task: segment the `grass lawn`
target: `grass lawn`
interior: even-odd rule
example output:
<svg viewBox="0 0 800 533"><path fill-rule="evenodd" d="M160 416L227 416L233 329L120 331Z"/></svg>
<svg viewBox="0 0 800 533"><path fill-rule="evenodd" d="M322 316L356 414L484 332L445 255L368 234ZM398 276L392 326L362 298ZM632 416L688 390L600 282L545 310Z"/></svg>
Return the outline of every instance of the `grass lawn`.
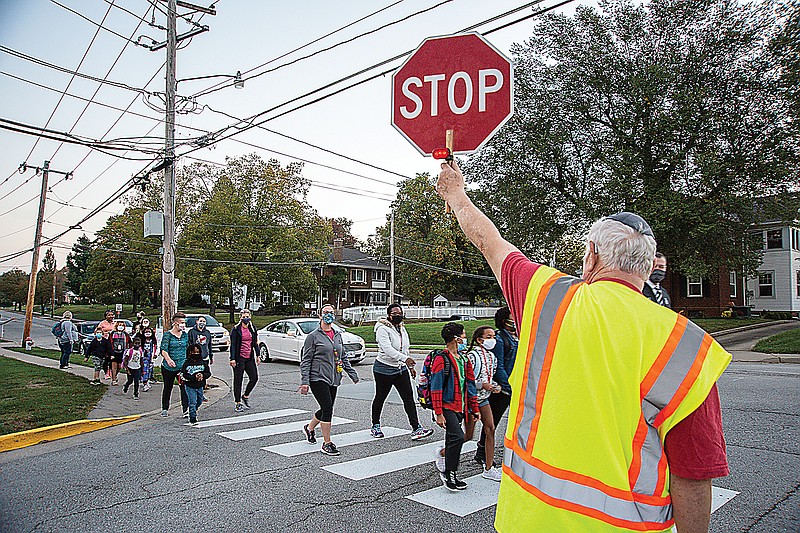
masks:
<svg viewBox="0 0 800 533"><path fill-rule="evenodd" d="M755 317L753 318L709 318L693 319L692 321L709 333L710 333L756 324L772 322L775 320Z"/></svg>
<svg viewBox="0 0 800 533"><path fill-rule="evenodd" d="M60 350L47 349L35 347L28 351L20 347L7 347L6 349L20 353L24 353L59 361L61 354ZM80 355L73 352L70 357L70 364L93 368L93 364L91 359L85 363L83 355ZM154 368L154 376L158 381L162 381L159 365Z"/></svg>
<svg viewBox="0 0 800 533"><path fill-rule="evenodd" d="M0 434L7 434L86 418L86 417L106 391L106 385L93 386L84 378L57 370L26 363L0 356Z"/></svg>
<svg viewBox="0 0 800 533"><path fill-rule="evenodd" d="M800 329L793 329L795 330L786 331L760 341L754 346L754 351L765 353L794 354L800 353Z"/></svg>

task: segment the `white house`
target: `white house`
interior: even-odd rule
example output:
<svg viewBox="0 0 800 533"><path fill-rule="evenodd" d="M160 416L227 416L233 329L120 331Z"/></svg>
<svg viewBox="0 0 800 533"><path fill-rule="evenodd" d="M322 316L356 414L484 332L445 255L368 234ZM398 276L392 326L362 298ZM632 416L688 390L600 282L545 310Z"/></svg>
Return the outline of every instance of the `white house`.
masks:
<svg viewBox="0 0 800 533"><path fill-rule="evenodd" d="M433 299L433 308L442 307L447 307L470 306L470 302L468 298L459 297L451 295L437 294Z"/></svg>
<svg viewBox="0 0 800 533"><path fill-rule="evenodd" d="M787 222L774 221L759 224L754 231L761 233L763 240L763 254L757 277L746 280L748 303L756 313L761 310L791 312L796 315L800 312L800 228L797 221Z"/></svg>

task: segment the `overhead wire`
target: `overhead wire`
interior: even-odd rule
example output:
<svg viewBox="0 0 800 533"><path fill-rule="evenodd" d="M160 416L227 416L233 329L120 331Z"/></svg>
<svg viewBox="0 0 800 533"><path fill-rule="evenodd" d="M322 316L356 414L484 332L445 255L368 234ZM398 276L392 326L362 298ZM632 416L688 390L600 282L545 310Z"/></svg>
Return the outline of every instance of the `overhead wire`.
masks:
<svg viewBox="0 0 800 533"><path fill-rule="evenodd" d="M104 26L105 16L100 24L86 16L76 10L62 4L56 0L50 0L50 2L74 14L97 27L99 31L101 29L106 31L137 46L150 49L148 46L136 41L132 40L113 30ZM109 7L109 12L112 7L113 2Z"/></svg>
<svg viewBox="0 0 800 533"><path fill-rule="evenodd" d="M496 281L496 277L485 276L477 274L467 273L445 268L416 261L395 255L395 260L430 270L436 271L448 274L490 281Z"/></svg>

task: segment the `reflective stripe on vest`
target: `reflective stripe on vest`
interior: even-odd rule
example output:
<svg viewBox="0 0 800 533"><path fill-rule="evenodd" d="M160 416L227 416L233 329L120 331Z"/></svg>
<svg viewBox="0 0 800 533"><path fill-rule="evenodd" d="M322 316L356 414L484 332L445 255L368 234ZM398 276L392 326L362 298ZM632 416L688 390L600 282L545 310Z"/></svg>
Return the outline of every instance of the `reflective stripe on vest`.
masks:
<svg viewBox="0 0 800 533"><path fill-rule="evenodd" d="M515 430L506 441L504 470L517 485L549 505L599 519L611 525L637 530L662 530L671 525L672 511L670 496L662 496L667 478L667 464L658 429L680 404L696 379L711 344L711 337L698 327L679 315L668 339L640 385L641 403L641 417L632 443L633 457L628 474L631 490L625 490L609 486L600 480L552 466L533 456L533 449L554 351L565 314L582 280L556 272L543 283L535 303L528 344L529 352L524 363Z"/></svg>

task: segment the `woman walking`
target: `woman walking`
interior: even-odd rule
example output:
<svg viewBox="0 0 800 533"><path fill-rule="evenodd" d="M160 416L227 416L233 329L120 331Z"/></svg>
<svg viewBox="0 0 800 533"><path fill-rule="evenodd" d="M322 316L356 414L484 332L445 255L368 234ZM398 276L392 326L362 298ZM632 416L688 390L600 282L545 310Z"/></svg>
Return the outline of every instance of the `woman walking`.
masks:
<svg viewBox="0 0 800 533"><path fill-rule="evenodd" d="M174 383L180 373L186 358L188 343L188 336L185 330L185 314L177 311L172 317L172 326L170 330L164 332L161 343L160 348L163 359L161 369L164 385L162 393L162 417L167 417L170 404L171 395ZM184 417L188 416L188 398L183 385L179 385L182 406Z"/></svg>
<svg viewBox="0 0 800 533"><path fill-rule="evenodd" d="M329 303L321 309L322 316L319 327L308 335L303 346L300 366L302 379L298 392L306 396L310 389L320 407L308 424L304 426L303 433L309 444L316 444L315 429L317 425L321 426L324 441L320 452L328 455L339 455L339 451L331 439L331 422L337 389L341 382L343 370L347 372L353 383L358 383L359 378L346 356L341 334L333 329L334 309Z"/></svg>
<svg viewBox="0 0 800 533"><path fill-rule="evenodd" d="M233 385L235 405L235 412L242 412L250 407L249 397L258 380L257 364L261 364L257 356L257 332L251 321L251 312L247 309L243 309L240 314L240 321L231 331L230 364L233 369L234 381ZM244 372L248 377L248 383L243 395L242 390Z"/></svg>
<svg viewBox="0 0 800 533"><path fill-rule="evenodd" d="M475 379L476 395L481 416L482 430L485 441L484 451L485 455L482 477L488 479L501 482L502 470L493 466L495 443L495 424L489 400L490 395L501 391L500 387L493 379L497 365L496 358L492 350L496 343L494 330L489 326L482 326L477 328L473 334L470 349L467 355L473 368ZM475 419L466 419L465 424L465 441L472 440L476 423Z"/></svg>
<svg viewBox="0 0 800 533"><path fill-rule="evenodd" d="M387 318L378 320L374 329L379 351L372 368L375 382L375 396L372 403L372 422L371 435L376 438L384 437L380 424L381 411L392 387L397 390L401 398L412 430L410 439L417 440L433 435L433 429L423 427L419 422L414 394L412 388L411 379L416 377L415 362L409 355L409 338L403 323L404 316L402 306L394 302L387 309Z"/></svg>

